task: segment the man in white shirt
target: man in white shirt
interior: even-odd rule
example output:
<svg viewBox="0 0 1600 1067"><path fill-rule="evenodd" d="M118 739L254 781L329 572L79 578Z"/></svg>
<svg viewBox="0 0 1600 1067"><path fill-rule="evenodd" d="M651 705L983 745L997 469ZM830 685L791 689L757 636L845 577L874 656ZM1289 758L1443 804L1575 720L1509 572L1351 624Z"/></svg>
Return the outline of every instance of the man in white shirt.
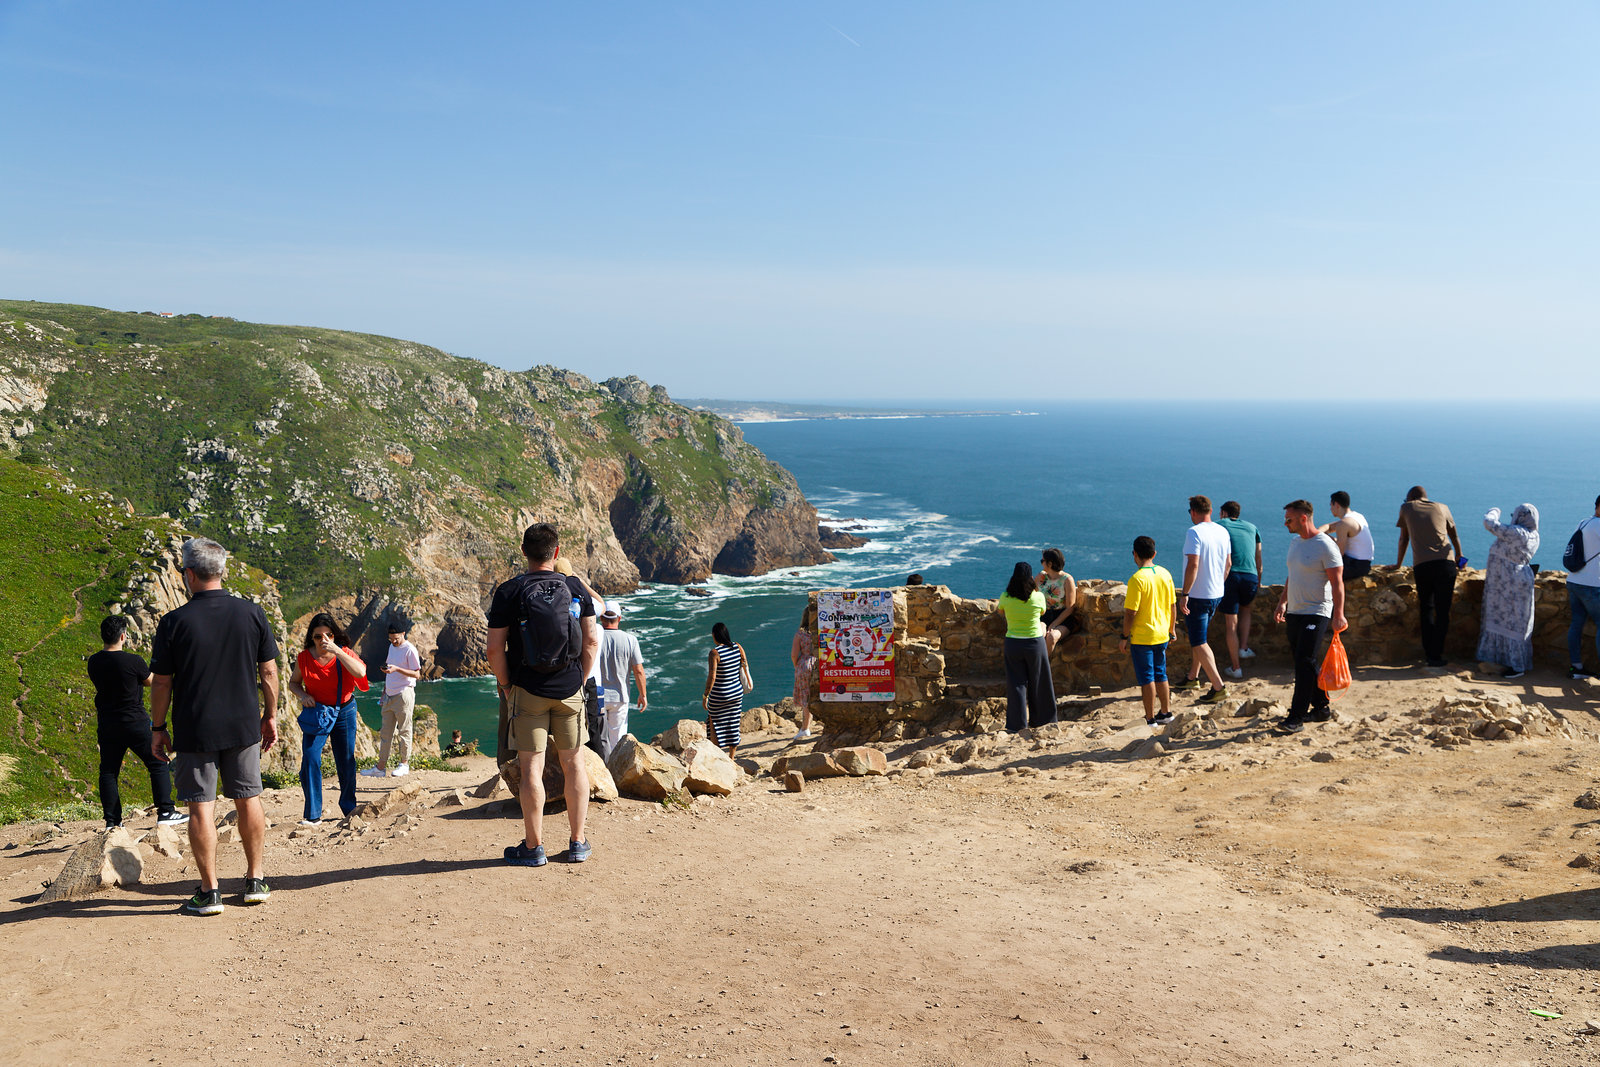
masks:
<svg viewBox="0 0 1600 1067"><path fill-rule="evenodd" d="M1600 497L1596 497L1594 516L1580 525L1582 553L1584 565L1570 572L1567 579L1571 620L1567 637L1572 678L1578 679L1590 677L1582 663L1582 641L1585 622L1592 619L1596 624L1596 651L1600 654Z"/></svg>
<svg viewBox="0 0 1600 1067"><path fill-rule="evenodd" d="M407 627L396 620L388 625L389 648L384 671L386 677L382 711L382 724L377 765L360 773L366 776L382 777L387 774L396 777L408 775L413 735L413 718L416 682L420 676L420 657L416 649L406 638ZM391 773L387 769L392 748L397 761Z"/></svg>
<svg viewBox="0 0 1600 1067"><path fill-rule="evenodd" d="M601 616L601 644L597 662L600 678L604 725L601 741L603 757L608 757L628 731L629 699L627 675L631 672L639 692L639 707L642 712L648 706L645 675L639 643L634 635L620 630L620 607L612 603Z"/></svg>
<svg viewBox="0 0 1600 1067"><path fill-rule="evenodd" d="M1232 545L1230 536L1224 528L1212 521L1212 502L1205 495L1196 495L1189 498L1189 512L1193 525L1186 534L1184 543L1185 567L1182 589L1178 599L1179 611L1183 618L1192 655L1188 679L1177 689L1192 690L1200 688L1199 674L1203 669L1212 689L1198 702L1208 704L1219 703L1226 695L1213 651L1208 643L1209 624L1221 601L1226 577L1232 564Z"/></svg>
<svg viewBox="0 0 1600 1067"><path fill-rule="evenodd" d="M1350 509L1350 495L1344 491L1334 491L1330 497L1330 507L1334 520L1317 528L1317 532L1326 534L1333 539L1341 555L1343 566L1343 581L1349 582L1366 576L1370 573L1375 552L1375 544L1369 524L1363 515Z"/></svg>

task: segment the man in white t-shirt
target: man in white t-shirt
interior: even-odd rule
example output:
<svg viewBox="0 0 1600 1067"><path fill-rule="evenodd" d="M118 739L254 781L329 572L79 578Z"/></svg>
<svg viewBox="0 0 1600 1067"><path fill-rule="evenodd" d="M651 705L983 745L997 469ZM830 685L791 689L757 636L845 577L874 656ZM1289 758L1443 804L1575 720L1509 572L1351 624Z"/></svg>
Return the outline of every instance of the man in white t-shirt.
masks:
<svg viewBox="0 0 1600 1067"><path fill-rule="evenodd" d="M1350 495L1344 491L1335 491L1330 496L1330 507L1334 520L1317 528L1317 532L1326 534L1333 539L1341 555L1343 566L1343 581L1349 582L1366 576L1370 573L1375 552L1375 544L1369 524L1363 515L1350 509Z"/></svg>
<svg viewBox="0 0 1600 1067"><path fill-rule="evenodd" d="M639 692L639 707L642 712L648 706L645 675L639 643L635 636L620 629L620 607L612 603L600 617L602 632L597 665L600 675L600 692L603 709L602 756L607 758L628 731L629 701L627 675L631 672Z"/></svg>
<svg viewBox="0 0 1600 1067"><path fill-rule="evenodd" d="M420 658L416 649L406 638L407 626L395 620L388 625L389 648L384 669L385 679L378 761L374 767L361 772L365 776L383 777L389 775L396 777L408 775L413 735L413 716L415 700L415 687L420 674ZM396 763L392 771L387 770L391 751L395 753Z"/></svg>
<svg viewBox="0 0 1600 1067"><path fill-rule="evenodd" d="M1339 633L1348 627L1344 612L1345 596L1341 557L1335 542L1314 525L1312 505L1302 498L1284 506L1284 524L1295 536L1288 551L1286 578L1275 613L1276 621L1283 624L1295 670L1295 684L1287 716L1279 724L1280 731L1301 732L1307 722L1327 722L1333 718L1328 695L1319 685L1323 641L1329 632Z"/></svg>
<svg viewBox="0 0 1600 1067"><path fill-rule="evenodd" d="M1189 514L1194 525L1186 533L1184 544L1185 566L1183 584L1178 599L1179 610L1183 618L1192 655L1188 678L1178 689L1191 690L1200 688L1199 674L1203 669L1212 688L1199 702L1207 704L1219 703L1227 696L1208 639L1209 624L1221 601L1225 580L1232 563L1232 543L1228 532L1212 520L1212 502L1205 495L1196 495L1189 498Z"/></svg>
<svg viewBox="0 0 1600 1067"><path fill-rule="evenodd" d="M1597 626L1595 641L1597 653L1600 653L1600 497L1596 497L1594 516L1581 524L1584 565L1569 573L1567 580L1571 618L1567 637L1572 678L1577 679L1590 677L1582 663L1582 641L1585 622L1592 619Z"/></svg>

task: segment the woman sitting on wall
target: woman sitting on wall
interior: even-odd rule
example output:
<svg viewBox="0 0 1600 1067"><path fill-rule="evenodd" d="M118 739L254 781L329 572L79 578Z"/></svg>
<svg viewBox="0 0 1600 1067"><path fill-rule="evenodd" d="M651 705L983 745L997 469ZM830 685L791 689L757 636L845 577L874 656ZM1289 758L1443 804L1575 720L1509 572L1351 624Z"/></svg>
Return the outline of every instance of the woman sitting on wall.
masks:
<svg viewBox="0 0 1600 1067"><path fill-rule="evenodd" d="M1007 731L1016 732L1028 726L1039 726L1056 720L1056 705L1041 616L1045 610L1045 597L1038 591L1031 568L1026 562L1018 562L1004 594L999 599L997 610L1004 614L1007 624L1004 646L1004 661L1007 683Z"/></svg>
<svg viewBox="0 0 1600 1067"><path fill-rule="evenodd" d="M348 637L330 614L320 612L311 619L303 650L298 655L287 687L304 705L298 721L302 731L302 753L299 775L305 799L302 825L316 824L322 815L322 748L331 740L332 753L340 785L339 807L348 817L356 808L356 767L355 744L358 721L354 692L368 690L365 663L347 647Z"/></svg>
<svg viewBox="0 0 1600 1067"><path fill-rule="evenodd" d="M1076 631L1070 624L1076 604L1076 585L1072 576L1064 571L1064 553L1058 548L1047 548L1041 554L1041 569L1038 586L1046 601L1046 610L1042 618L1046 631L1045 637L1047 653L1052 651L1060 640Z"/></svg>
<svg viewBox="0 0 1600 1067"><path fill-rule="evenodd" d="M1534 617L1535 575L1529 564L1539 545L1538 514L1533 505L1525 503L1515 508L1511 524L1500 524L1501 509L1491 508L1484 518L1485 528L1496 537L1488 556L1483 597L1482 629L1477 654L1479 660L1505 666L1508 679L1518 677L1532 667L1532 633Z"/></svg>

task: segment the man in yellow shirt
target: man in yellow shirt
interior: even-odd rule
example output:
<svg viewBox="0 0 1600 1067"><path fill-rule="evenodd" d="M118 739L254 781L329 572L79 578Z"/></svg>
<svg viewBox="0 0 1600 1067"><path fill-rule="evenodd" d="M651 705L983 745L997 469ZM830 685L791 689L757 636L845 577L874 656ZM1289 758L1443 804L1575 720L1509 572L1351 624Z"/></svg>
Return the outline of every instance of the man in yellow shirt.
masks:
<svg viewBox="0 0 1600 1067"><path fill-rule="evenodd" d="M1168 642L1175 638L1175 588L1171 574L1163 567L1155 565L1156 548L1152 537L1140 536L1134 542L1133 551L1138 567L1127 583L1121 649L1130 651L1137 681L1140 686L1147 724L1165 725L1174 721L1170 709L1170 690L1166 670L1166 651ZM1156 715L1155 706L1158 698L1161 711Z"/></svg>

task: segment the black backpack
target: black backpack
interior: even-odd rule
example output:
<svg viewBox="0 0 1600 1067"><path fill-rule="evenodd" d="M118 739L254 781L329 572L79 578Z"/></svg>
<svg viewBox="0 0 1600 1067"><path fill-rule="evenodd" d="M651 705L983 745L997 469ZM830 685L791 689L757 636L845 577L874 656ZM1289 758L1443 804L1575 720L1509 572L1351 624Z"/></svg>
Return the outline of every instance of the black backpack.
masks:
<svg viewBox="0 0 1600 1067"><path fill-rule="evenodd" d="M538 673L549 674L563 670L579 660L583 648L578 606L564 576L554 571L544 575L525 575L519 592L518 625L522 666Z"/></svg>
<svg viewBox="0 0 1600 1067"><path fill-rule="evenodd" d="M1594 557L1585 558L1583 529L1588 525L1587 521L1580 525L1569 540L1563 554L1563 565L1569 573L1583 570Z"/></svg>

